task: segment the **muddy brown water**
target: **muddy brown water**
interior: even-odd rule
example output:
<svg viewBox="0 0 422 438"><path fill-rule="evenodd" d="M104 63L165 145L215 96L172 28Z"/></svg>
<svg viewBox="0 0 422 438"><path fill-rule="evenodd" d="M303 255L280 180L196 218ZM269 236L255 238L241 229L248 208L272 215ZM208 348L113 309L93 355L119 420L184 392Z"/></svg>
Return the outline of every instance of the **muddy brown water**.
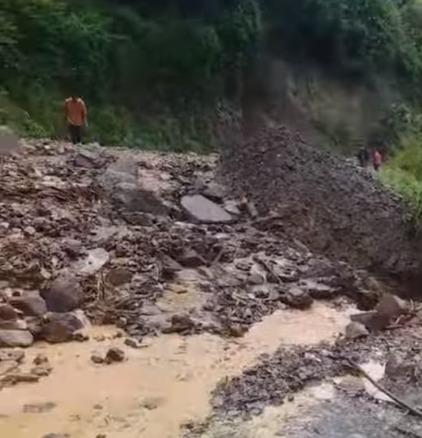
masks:
<svg viewBox="0 0 422 438"><path fill-rule="evenodd" d="M233 341L206 334L184 338L176 335L158 337L146 340L146 346L138 350L124 348L129 359L120 365L94 365L89 358L94 351L103 352L112 345L122 346L123 340L115 338L116 329L112 327L93 328L90 341L82 344L76 343L53 346L39 343L27 351L25 362L29 365L33 357L39 353L47 354L54 369L51 375L36 384L23 384L16 387L6 388L0 392L0 436L11 438L39 438L48 433L67 433L73 438L93 438L102 433L114 438L175 438L181 436L180 427L187 422L204 420L210 412L210 394L221 379L239 374L246 368L256 363L262 353L272 354L280 345L307 345L332 340L342 331L348 322L348 312L342 313L325 303L316 303L310 311L287 311L277 312L252 328L243 339ZM46 413L24 413L24 405L50 404L50 408Z"/></svg>

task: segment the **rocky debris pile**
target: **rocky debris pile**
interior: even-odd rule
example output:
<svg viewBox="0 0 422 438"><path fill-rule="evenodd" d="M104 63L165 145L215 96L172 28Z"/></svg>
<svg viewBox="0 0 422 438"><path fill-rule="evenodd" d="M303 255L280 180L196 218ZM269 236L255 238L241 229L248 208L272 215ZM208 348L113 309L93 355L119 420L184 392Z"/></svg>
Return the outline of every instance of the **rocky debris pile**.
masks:
<svg viewBox="0 0 422 438"><path fill-rule="evenodd" d="M313 254L304 244L281 233L286 225L277 217L260 217L253 202L231 197L225 187L215 182L216 157L128 152L92 146L86 149L60 143L37 141L24 144L20 152L5 157L0 172L3 184L0 190L0 305L4 306L3 317L0 309L0 346L30 346L33 340L42 339L53 343L85 339L80 330L88 323L80 309L95 323L117 324L139 343L146 334L161 333L191 334L206 331L231 336L241 336L250 326L275 310L290 307L306 310L315 299L332 299L344 294L358 302L362 310L372 310L380 298L380 286L364 271L356 271L346 264ZM193 289L199 304L190 303L182 310L163 310L162 300L171 294ZM179 292L171 292L175 286Z"/></svg>
<svg viewBox="0 0 422 438"><path fill-rule="evenodd" d="M281 225L279 233L299 239L315 251L335 259L343 259L354 265L372 269L387 275L396 275L407 281L419 279L422 274L421 258L422 240L415 233L407 211L402 202L388 191L369 173L357 168L354 164L306 144L298 136L291 133L285 128L264 130L254 138L236 146L225 155L221 168L221 173L230 188L235 188L234 193L239 196L245 196L254 202L260 212L267 213L273 211L280 219ZM414 285L420 288L420 282Z"/></svg>

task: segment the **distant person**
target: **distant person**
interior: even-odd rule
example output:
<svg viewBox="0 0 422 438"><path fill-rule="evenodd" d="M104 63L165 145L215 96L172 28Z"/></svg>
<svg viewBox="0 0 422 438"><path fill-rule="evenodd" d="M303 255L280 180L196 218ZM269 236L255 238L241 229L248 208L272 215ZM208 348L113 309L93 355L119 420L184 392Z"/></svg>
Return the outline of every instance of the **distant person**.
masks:
<svg viewBox="0 0 422 438"><path fill-rule="evenodd" d="M373 154L373 166L375 170L375 171L379 171L382 165L382 160L383 162L382 156L379 150L376 149Z"/></svg>
<svg viewBox="0 0 422 438"><path fill-rule="evenodd" d="M368 150L365 148L363 147L359 149L357 156L359 164L362 167L367 167L368 164L370 160L370 158Z"/></svg>
<svg viewBox="0 0 422 438"><path fill-rule="evenodd" d="M77 144L82 143L83 130L87 127L87 108L82 98L75 96L73 96L66 99L64 107L66 121L68 128L70 139L73 144Z"/></svg>

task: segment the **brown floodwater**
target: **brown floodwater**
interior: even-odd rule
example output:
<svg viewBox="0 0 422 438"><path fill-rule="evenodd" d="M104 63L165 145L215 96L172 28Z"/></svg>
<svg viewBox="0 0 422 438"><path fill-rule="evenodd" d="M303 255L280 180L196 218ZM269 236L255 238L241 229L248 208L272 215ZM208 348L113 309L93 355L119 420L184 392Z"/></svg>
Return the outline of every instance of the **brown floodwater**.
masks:
<svg viewBox="0 0 422 438"><path fill-rule="evenodd" d="M144 348L134 350L122 345L124 340L115 338L116 329L112 327L93 327L89 342L54 345L38 344L27 350L25 362L29 367L33 357L39 353L46 353L53 367L51 375L34 384L23 384L0 391L0 437L11 438L41 438L48 433L68 433L71 438L94 438L100 434L106 434L107 438L176 438L180 436L180 427L187 422L204 420L210 412L210 394L221 379L239 374L246 368L256 363L262 353L272 354L281 345L307 345L332 340L342 331L349 321L347 312L343 313L324 303L316 303L309 311L288 310L277 312L257 324L240 340L227 340L208 334L186 337L171 335L147 339ZM94 365L90 359L93 352L104 352L111 346L120 346L125 349L127 359L124 363L113 365ZM24 411L24 406L29 404L50 406L44 413L29 413Z"/></svg>

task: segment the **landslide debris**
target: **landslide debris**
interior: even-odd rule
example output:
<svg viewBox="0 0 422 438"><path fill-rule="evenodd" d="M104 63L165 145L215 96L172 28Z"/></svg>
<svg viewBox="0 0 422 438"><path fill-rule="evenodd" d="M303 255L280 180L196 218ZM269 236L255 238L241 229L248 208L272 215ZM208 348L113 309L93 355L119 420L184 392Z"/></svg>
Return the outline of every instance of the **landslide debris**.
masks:
<svg viewBox="0 0 422 438"><path fill-rule="evenodd" d="M418 292L421 283L415 281L422 276L422 239L415 234L414 226L409 219L409 213L402 201L384 188L370 172L357 168L354 164L303 142L301 138L283 127L264 130L253 138L240 143L227 151L222 160L221 173L228 186L234 190L234 194L252 200L262 214L275 213L280 219L279 235L296 238L316 252L334 259L341 259L358 266L407 281L414 280Z"/></svg>
<svg viewBox="0 0 422 438"><path fill-rule="evenodd" d="M299 240L284 232L289 226L289 217L261 216L251 200L242 200L228 194L228 189L215 181L217 157L211 156L141 153L102 148L95 145L85 148L49 141L23 142L20 151L3 158L0 170L0 283L1 289L0 340L5 329L4 344L29 345L40 338L54 343L83 338L77 334L88 322L81 310L95 323L113 323L124 329L138 343L146 334L163 333L193 334L204 331L230 336L242 336L250 326L276 310L288 307L303 309L310 307L314 299L336 299L343 294L356 301L362 309L373 310L381 295L381 286L364 270L356 270L336 256L332 258L314 254ZM184 293L196 296L183 311L166 307L162 302ZM291 219L302 231L303 219L297 216ZM269 191L268 198L280 199ZM253 170L246 181L253 182ZM322 225L322 234L329 231ZM292 180L292 194L296 190ZM12 331L21 331L17 337Z"/></svg>

